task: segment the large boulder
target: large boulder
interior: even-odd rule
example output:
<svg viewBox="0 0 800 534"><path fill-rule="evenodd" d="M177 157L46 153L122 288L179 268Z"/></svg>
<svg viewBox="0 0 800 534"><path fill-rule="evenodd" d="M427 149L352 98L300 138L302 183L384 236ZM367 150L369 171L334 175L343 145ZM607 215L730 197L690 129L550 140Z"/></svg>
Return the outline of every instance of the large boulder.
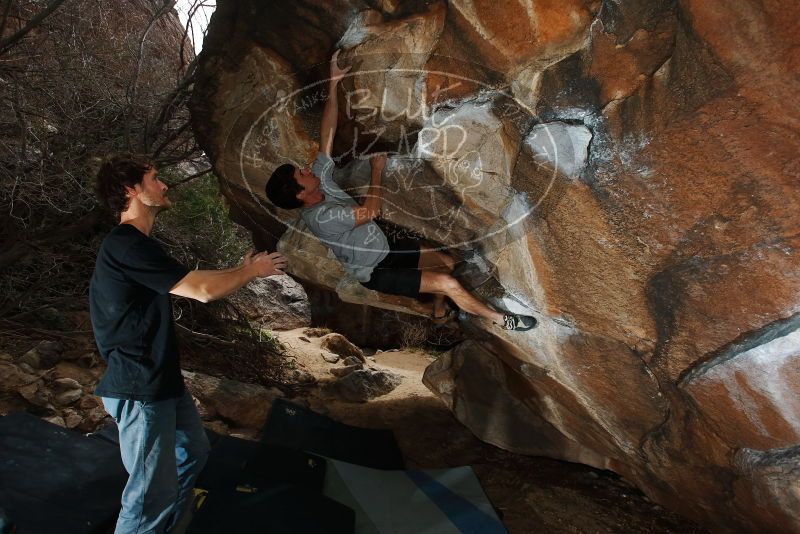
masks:
<svg viewBox="0 0 800 534"><path fill-rule="evenodd" d="M349 402L365 402L389 393L395 389L402 381L402 376L387 370L367 368L363 369L356 369L357 365L345 367L346 372L336 380L325 387L325 391ZM332 373L336 375L340 373Z"/></svg>
<svg viewBox="0 0 800 534"><path fill-rule="evenodd" d="M735 530L800 532L798 450L800 443L800 263L800 106L792 105L800 91L800 4L736 0L511 2L280 1L220 0L206 40L192 105L195 132L212 161L234 215L262 243L277 245L290 259L290 271L313 290L335 292L341 302L378 307L390 313L426 313L420 302L368 292L347 276L319 242L295 222L296 214L272 207L262 192L271 171L284 162L306 163L314 156L328 59L334 48L343 47L340 61L354 68L340 85L335 177L355 195L365 192L369 174L364 155L379 149L391 152L384 179L385 220L451 252L459 260L458 277L481 298L497 307L535 314L541 325L529 333L505 333L475 317L461 323L468 340L431 366L425 381L478 436L507 449L552 456L614 470L638 485L649 496L711 526ZM368 316L347 313L351 322Z"/></svg>
<svg viewBox="0 0 800 534"><path fill-rule="evenodd" d="M228 298L246 318L252 322L273 330L286 330L310 326L311 316L308 297L302 285L287 275L282 275L254 280Z"/></svg>
<svg viewBox="0 0 800 534"><path fill-rule="evenodd" d="M206 419L220 418L227 423L243 428L260 430L263 426L273 401L277 398L283 396L280 390L273 388L268 388L255 384L244 383L228 379L222 379L196 372L182 371L188 391L198 400L200 414Z"/></svg>

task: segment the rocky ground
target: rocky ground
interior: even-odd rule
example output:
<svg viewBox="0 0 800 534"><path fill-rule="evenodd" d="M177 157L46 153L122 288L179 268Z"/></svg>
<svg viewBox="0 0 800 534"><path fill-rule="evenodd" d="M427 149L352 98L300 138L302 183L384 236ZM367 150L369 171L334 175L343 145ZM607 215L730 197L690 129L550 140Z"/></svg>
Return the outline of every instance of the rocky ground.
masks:
<svg viewBox="0 0 800 534"><path fill-rule="evenodd" d="M573 533L622 532L638 533L701 532L705 530L651 502L639 491L613 473L576 464L510 453L480 441L453 417L448 409L420 381L424 370L437 356L418 350L365 351L368 367L401 376L400 384L389 393L362 403L347 402L331 391L329 384L336 379L331 371L344 367L343 363L327 363L330 353L321 346L326 338L306 335L302 329L278 333L278 337L287 348L287 352L318 380L319 385L300 397L314 410L351 425L393 429L409 468L439 468L466 465L472 465L488 496L510 533L553 532Z"/></svg>
<svg viewBox="0 0 800 534"><path fill-rule="evenodd" d="M514 454L481 442L453 417L447 408L421 383L422 372L437 356L420 350L369 351L356 347L340 335L324 329L299 328L275 334L285 349L284 362L294 383L280 388L216 377L203 372L219 365L221 357L205 359L190 354L185 377L208 427L217 431L253 440L274 398L289 397L333 418L352 425L393 429L409 468L432 468L472 465L487 494L511 533L548 532L703 532L703 530L648 500L644 495L615 474L576 464ZM91 339L79 335L57 340L5 339L0 355L0 413L25 409L57 424L87 433L109 421L97 397L90 393L105 368L92 349Z"/></svg>

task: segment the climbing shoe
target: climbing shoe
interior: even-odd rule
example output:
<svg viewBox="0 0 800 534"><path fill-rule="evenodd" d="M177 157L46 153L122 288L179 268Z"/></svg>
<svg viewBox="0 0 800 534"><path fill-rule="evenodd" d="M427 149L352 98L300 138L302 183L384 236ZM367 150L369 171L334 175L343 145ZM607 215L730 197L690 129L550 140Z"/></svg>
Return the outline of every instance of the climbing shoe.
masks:
<svg viewBox="0 0 800 534"><path fill-rule="evenodd" d="M506 314L504 317L504 321L502 327L503 329L511 331L529 331L537 325L537 320L533 317L524 315Z"/></svg>
<svg viewBox="0 0 800 534"><path fill-rule="evenodd" d="M429 316L435 325L441 325L449 322L455 319L458 315L458 310L452 307L447 303L445 303L445 310L444 315L438 316L433 313Z"/></svg>

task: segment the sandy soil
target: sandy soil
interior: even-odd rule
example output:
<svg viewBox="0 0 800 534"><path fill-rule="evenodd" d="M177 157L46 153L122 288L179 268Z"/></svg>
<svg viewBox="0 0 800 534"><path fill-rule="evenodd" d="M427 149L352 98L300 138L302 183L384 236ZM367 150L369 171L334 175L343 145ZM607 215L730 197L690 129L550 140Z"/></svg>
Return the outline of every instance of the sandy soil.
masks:
<svg viewBox="0 0 800 534"><path fill-rule="evenodd" d="M512 534L524 534L536 532L603 533L629 533L706 532L702 528L651 502L639 491L613 473L551 459L513 454L482 442L454 418L446 406L423 385L421 379L425 368L436 356L421 351L398 350L372 354L371 366L388 369L403 376L402 384L390 393L366 403L348 403L325 394L322 389L326 383L334 379L329 370L342 365L326 363L321 355L320 338L306 335L299 329L277 333L279 339L287 348L288 356L318 380L318 385L297 399L308 403L309 407L342 422L356 426L393 429L408 466L412 468L436 468L471 465L506 526Z"/></svg>
<svg viewBox="0 0 800 534"><path fill-rule="evenodd" d="M323 386L334 378L329 370L342 365L324 362L319 337L307 335L301 329L275 333L287 350L288 354L255 360L248 354L242 355L198 349L198 355L186 350L184 363L201 372L267 385L272 379L292 372L316 378L316 385L284 388L295 402L305 403L316 411L348 424L365 427L393 429L409 468L437 468L471 465L507 528L512 534L547 533L631 533L706 532L701 528L651 502L640 492L613 473L550 459L513 454L482 442L454 418L446 406L421 383L424 370L435 359L435 355L413 350L391 351L370 354L370 365L388 369L403 376L402 384L390 393L366 403L349 403L326 394ZM93 384L104 368L101 364L87 372L69 361L59 363L54 373L74 378L86 384ZM0 339L0 350L18 357L36 343L20 334L21 338ZM81 335L68 343L70 353L91 350L92 339ZM0 413L32 408L18 399L16 403L0 405ZM238 436L254 439L258 430L251 429Z"/></svg>

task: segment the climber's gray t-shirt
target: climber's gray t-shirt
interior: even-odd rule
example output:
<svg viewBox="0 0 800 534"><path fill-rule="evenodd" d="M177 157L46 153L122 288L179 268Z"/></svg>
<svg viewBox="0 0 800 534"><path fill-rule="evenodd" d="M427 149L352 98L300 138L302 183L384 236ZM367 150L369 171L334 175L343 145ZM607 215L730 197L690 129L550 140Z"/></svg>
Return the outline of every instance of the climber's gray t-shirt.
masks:
<svg viewBox="0 0 800 534"><path fill-rule="evenodd" d="M369 281L373 268L385 258L389 251L387 238L380 228L372 221L356 226L353 206L359 207L355 199L341 189L333 180L334 161L329 156L319 151L311 168L312 173L320 179L320 187L325 196L322 202L311 207L302 209L301 216L309 228L334 254L348 272L361 282Z"/></svg>

